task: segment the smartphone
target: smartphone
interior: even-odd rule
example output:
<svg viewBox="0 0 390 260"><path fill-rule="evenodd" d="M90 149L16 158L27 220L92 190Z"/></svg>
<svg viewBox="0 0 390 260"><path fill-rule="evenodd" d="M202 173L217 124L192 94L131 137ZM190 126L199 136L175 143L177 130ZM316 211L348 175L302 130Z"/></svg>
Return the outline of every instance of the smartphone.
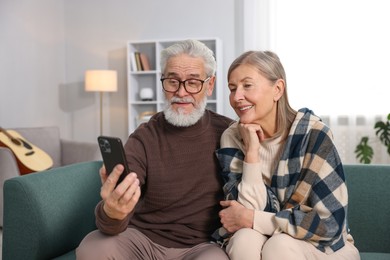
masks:
<svg viewBox="0 0 390 260"><path fill-rule="evenodd" d="M121 139L117 137L104 136L100 136L97 138L103 161L104 165L106 169L107 174L111 173L116 165L121 164L124 166L124 170L117 183L118 184L123 180L130 171L127 163L123 145Z"/></svg>

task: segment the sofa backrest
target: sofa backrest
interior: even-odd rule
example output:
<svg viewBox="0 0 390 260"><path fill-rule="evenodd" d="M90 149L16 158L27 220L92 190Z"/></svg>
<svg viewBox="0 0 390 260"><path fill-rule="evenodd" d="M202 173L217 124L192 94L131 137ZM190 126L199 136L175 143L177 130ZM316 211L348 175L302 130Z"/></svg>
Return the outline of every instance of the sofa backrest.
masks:
<svg viewBox="0 0 390 260"><path fill-rule="evenodd" d="M355 241L356 246L360 252L383 252L390 253L390 165L371 165L358 164L354 165L344 165L345 174L349 197L348 216L348 222L351 233Z"/></svg>

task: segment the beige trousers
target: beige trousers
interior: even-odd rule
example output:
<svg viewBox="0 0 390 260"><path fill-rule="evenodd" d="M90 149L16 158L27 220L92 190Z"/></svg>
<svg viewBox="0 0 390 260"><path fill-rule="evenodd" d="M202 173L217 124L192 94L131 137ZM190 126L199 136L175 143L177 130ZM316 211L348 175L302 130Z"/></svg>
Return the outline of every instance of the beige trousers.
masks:
<svg viewBox="0 0 390 260"><path fill-rule="evenodd" d="M307 241L295 239L287 234L279 233L269 238L252 229L245 228L239 230L231 237L226 249L227 252L231 260L282 260L360 260L359 252L355 246L350 242L346 242L345 246L334 253L330 254L323 253Z"/></svg>
<svg viewBox="0 0 390 260"><path fill-rule="evenodd" d="M228 260L228 257L225 252L217 244L205 243L199 244L189 248L168 248L155 243L142 233L134 228L127 228L127 230L117 235L113 236L104 235L104 234L97 230L90 233L84 238L79 246L76 250L76 256L77 260L151 260Z"/></svg>

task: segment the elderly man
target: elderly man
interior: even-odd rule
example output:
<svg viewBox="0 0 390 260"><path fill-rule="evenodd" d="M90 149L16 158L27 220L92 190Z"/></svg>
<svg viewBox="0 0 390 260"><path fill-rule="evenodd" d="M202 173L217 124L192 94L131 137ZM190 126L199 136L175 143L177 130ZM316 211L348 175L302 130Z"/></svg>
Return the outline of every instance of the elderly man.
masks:
<svg viewBox="0 0 390 260"><path fill-rule="evenodd" d="M164 111L156 114L146 123L139 126L129 137L125 145L126 156L131 173L117 186L117 181L123 170L123 166L119 165L108 176L103 166L100 172L102 183L101 195L102 201L96 206L96 222L99 229L91 233L82 241L77 251L78 259L210 259L216 260L229 259L224 251L215 244L210 242L212 232L220 225L218 213L220 209L219 201L223 199L222 182L218 173L220 169L214 153L219 146L221 134L232 123L231 119L215 113L206 109L207 97L212 95L215 79L216 62L212 51L199 41L187 40L173 45L163 50L161 54L162 87L165 94L166 104Z"/></svg>

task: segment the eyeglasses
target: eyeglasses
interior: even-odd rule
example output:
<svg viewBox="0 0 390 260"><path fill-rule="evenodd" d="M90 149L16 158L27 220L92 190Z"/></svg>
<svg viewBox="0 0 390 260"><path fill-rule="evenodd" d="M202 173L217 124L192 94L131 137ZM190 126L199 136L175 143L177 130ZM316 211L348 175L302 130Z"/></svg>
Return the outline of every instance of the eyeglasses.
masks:
<svg viewBox="0 0 390 260"><path fill-rule="evenodd" d="M211 77L209 77L204 80L196 79L187 79L183 81L181 81L175 78L162 78L160 79L162 83L163 89L167 92L174 93L178 91L182 83L186 91L187 92L191 94L196 94L200 92L202 90L204 82L208 81Z"/></svg>

